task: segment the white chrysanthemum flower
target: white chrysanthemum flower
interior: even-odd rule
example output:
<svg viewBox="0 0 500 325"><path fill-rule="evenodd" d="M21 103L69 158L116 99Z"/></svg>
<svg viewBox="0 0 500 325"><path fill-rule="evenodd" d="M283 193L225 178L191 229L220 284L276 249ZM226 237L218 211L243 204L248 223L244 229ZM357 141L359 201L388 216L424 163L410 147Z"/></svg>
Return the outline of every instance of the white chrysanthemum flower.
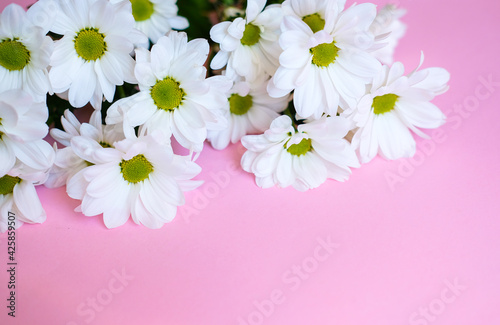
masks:
<svg viewBox="0 0 500 325"><path fill-rule="evenodd" d="M130 83L136 83L133 73L135 62L130 55L134 48L134 44L147 41L146 36L134 28L134 19L131 13L131 6L129 2L124 2L113 4L106 0L59 0L59 9L57 18L51 27L51 31L64 36L56 42L55 47L51 60L51 68L49 72L49 76L54 92L61 93L67 91L70 104L75 107L81 107L89 102L96 108L102 100L103 95L109 101L113 100L116 85L122 85L124 81Z"/></svg>
<svg viewBox="0 0 500 325"><path fill-rule="evenodd" d="M444 93L448 88L447 84L451 75L443 68L430 68L414 71L405 77L403 63L397 62L390 68L385 66L380 74L375 78L369 91L359 102L357 106L344 112L345 116L353 120L358 128L352 140L353 147L359 148L360 160L365 163L370 161L378 154L390 160L414 156L416 149L416 144L410 130L422 137L429 137L417 128L431 129L439 127L444 123L446 118L439 108L430 102L435 96Z"/></svg>
<svg viewBox="0 0 500 325"><path fill-rule="evenodd" d="M54 160L54 151L50 144L42 139L48 134L48 128L46 124L48 116L48 110L45 103L34 103L31 96L25 92L19 89L9 90L0 94L0 175L4 175L8 173L16 163L16 158L23 163L34 169L41 170L45 170L50 168Z"/></svg>
<svg viewBox="0 0 500 325"><path fill-rule="evenodd" d="M102 125L101 116L101 112L96 110L92 113L89 123L80 123L70 110L66 110L61 118L62 125L64 130L53 129L49 132L54 139L66 147L56 150L56 156L55 161L45 185L50 188L55 188L65 185L68 179L84 168L91 164L75 154L71 145L71 138L78 136L82 136L94 140L104 148L112 147L115 142L123 140L125 136L120 125Z"/></svg>
<svg viewBox="0 0 500 325"><path fill-rule="evenodd" d="M102 148L97 142L85 137L75 137L71 139L72 146L77 154L83 159L92 163L92 166L84 168L68 181L67 190L70 197L81 200L81 210L85 216L93 216L102 214L106 227L113 228L124 224L131 215L135 223L144 225L149 228L160 228L164 223L169 222L175 217L177 206L184 204L184 191L193 189L200 185L200 181L190 180L201 171L200 167L186 157L175 155L172 150L170 143L160 131L137 138L129 138L115 143L115 148Z"/></svg>
<svg viewBox="0 0 500 325"><path fill-rule="evenodd" d="M132 6L132 13L136 22L136 28L148 36L152 43L156 43L160 37L164 36L168 32L173 29L179 30L183 30L189 27L189 21L184 17L176 15L178 14L177 0L110 0L111 3L116 3L124 1L130 1Z"/></svg>
<svg viewBox="0 0 500 325"><path fill-rule="evenodd" d="M407 12L403 9L399 9L394 5L388 4L379 11L374 21L370 27L370 31L374 34L376 42L376 49L370 53L383 63L388 65L393 63L393 57L395 49L399 41L399 39L403 37L406 31L406 25L399 19Z"/></svg>
<svg viewBox="0 0 500 325"><path fill-rule="evenodd" d="M46 215L35 189L35 185L41 184L46 178L46 172L31 169L16 163L16 166L7 174L0 177L0 232L5 232L8 228L8 221L9 212L15 214L15 227L16 229L24 223L43 223L46 219Z"/></svg>
<svg viewBox="0 0 500 325"><path fill-rule="evenodd" d="M0 88L2 91L12 89L22 89L31 95L36 101L40 102L45 100L46 95L50 90L50 86L47 69L53 49L53 42L49 37L45 35L43 29L35 26L30 20L23 8L16 4L10 4L3 11L0 16Z"/></svg>
<svg viewBox="0 0 500 325"><path fill-rule="evenodd" d="M376 15L375 5L366 3L352 6L342 12L345 1L330 0L326 1L288 0L282 4L284 15L282 26L282 33L279 40L281 46L284 50L279 59L280 65L268 86L268 90L271 96L280 97L294 90L294 105L298 114L304 118L313 117L317 119L324 113L335 116L339 106L343 109L354 106L359 98L364 95L366 86L378 72L381 68L381 64L366 51L373 45L373 36L368 30Z"/></svg>
<svg viewBox="0 0 500 325"><path fill-rule="evenodd" d="M238 17L232 22L227 21L219 23L212 27L210 34L212 40L220 44L220 49L211 62L211 69L220 69L227 65L226 70L226 76L233 78L234 73L244 77L248 80L253 80L263 74L273 75L279 65L278 58L281 51L278 41L282 16L281 6L277 5L271 5L264 9L266 2L265 0L248 0L245 18Z"/></svg>
<svg viewBox="0 0 500 325"><path fill-rule="evenodd" d="M280 115L278 113L286 109L289 101L289 96L278 98L273 98L268 95L266 88L268 79L261 78L253 82L244 81L241 77L237 77L233 86L227 94L228 99L228 103L225 109L225 117L228 122L228 126L221 130L217 130L209 131L207 138L215 149L221 150L227 147L229 143L237 143L245 134L260 133L268 129L272 121Z"/></svg>
<svg viewBox="0 0 500 325"><path fill-rule="evenodd" d="M296 132L288 115L283 115L274 120L269 129L263 135L249 135L242 138L242 144L249 150L244 153L241 162L242 166L245 171L255 174L257 185L263 188L268 188L276 185L280 187L292 186L296 189L303 191L317 187L323 183L329 178L341 181L347 180L351 172L349 167L359 167L359 162L354 151L348 141L344 139L351 127L351 122L339 116L331 117L324 116L318 120L299 125Z"/></svg>
<svg viewBox="0 0 500 325"><path fill-rule="evenodd" d="M196 39L188 42L186 33L172 31L166 36L159 39L150 52L142 48L136 50L136 63L135 74L139 82L140 92L116 102L108 109L106 120L107 124L122 123L125 114L131 127L141 126L141 132L148 133L159 129L168 137L173 136L183 147L199 153L207 136L207 129L221 128L226 125L220 110L228 103L225 93L231 86L231 81L223 76L218 76L205 79L206 69L203 65L208 55L209 49L208 41L201 39Z"/></svg>

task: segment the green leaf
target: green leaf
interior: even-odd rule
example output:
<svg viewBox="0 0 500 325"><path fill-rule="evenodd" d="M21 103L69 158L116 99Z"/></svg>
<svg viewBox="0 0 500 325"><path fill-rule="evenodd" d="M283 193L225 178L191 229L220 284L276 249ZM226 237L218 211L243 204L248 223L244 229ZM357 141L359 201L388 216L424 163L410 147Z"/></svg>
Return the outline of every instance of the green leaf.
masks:
<svg viewBox="0 0 500 325"><path fill-rule="evenodd" d="M65 110L68 109L73 112L74 109L67 100L64 100L55 94L53 95L47 95L47 105L49 112L49 116L46 123L50 128L53 124L55 128L62 129L61 118L63 115Z"/></svg>
<svg viewBox="0 0 500 325"><path fill-rule="evenodd" d="M177 2L178 9L179 7L178 15L187 18L189 22L189 27L185 31L190 39L199 38L210 39L209 32L212 26L212 25L208 17L210 11L214 9L210 2L205 0L181 0Z"/></svg>

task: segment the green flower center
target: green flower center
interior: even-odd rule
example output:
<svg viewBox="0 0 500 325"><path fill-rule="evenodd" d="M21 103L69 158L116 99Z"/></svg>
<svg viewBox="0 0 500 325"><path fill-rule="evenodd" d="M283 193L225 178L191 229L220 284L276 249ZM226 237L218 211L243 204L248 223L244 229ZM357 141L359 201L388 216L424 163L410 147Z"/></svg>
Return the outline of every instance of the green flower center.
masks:
<svg viewBox="0 0 500 325"><path fill-rule="evenodd" d="M100 147L107 148L112 148L112 146L106 142L102 141L101 141L98 143L102 146Z"/></svg>
<svg viewBox="0 0 500 325"><path fill-rule="evenodd" d="M312 63L319 67L326 67L335 62L338 55L339 48L335 44L335 40L331 43L326 43L320 44L310 49L310 53L312 54Z"/></svg>
<svg viewBox="0 0 500 325"><path fill-rule="evenodd" d="M134 184L142 181L148 178L150 173L153 172L153 165L148 161L144 155L140 154L129 160L124 160L120 163L121 171L123 178L130 183Z"/></svg>
<svg viewBox="0 0 500 325"><path fill-rule="evenodd" d="M307 152L311 151L312 147L311 143L311 139L302 139L301 143L291 145L287 150L290 154L297 156L305 155Z"/></svg>
<svg viewBox="0 0 500 325"><path fill-rule="evenodd" d="M321 18L319 14L315 12L315 14L308 15L303 17L302 20L310 27L314 34L315 33L324 29L325 24L325 20Z"/></svg>
<svg viewBox="0 0 500 325"><path fill-rule="evenodd" d="M132 13L135 20L136 21L143 21L147 20L151 17L154 12L154 6L152 2L147 0L130 0L132 7Z"/></svg>
<svg viewBox="0 0 500 325"><path fill-rule="evenodd" d="M237 94L232 94L229 99L230 112L233 114L238 115L243 115L247 113L249 111L253 104L253 99L251 95L244 96L244 97Z"/></svg>
<svg viewBox="0 0 500 325"><path fill-rule="evenodd" d="M20 42L15 39L7 39L0 42L0 65L10 71L15 71L22 70L30 61L30 53L23 43Z"/></svg>
<svg viewBox="0 0 500 325"><path fill-rule="evenodd" d="M183 89L180 88L180 83L176 81L170 77L164 79L159 81L152 87L151 92L151 96L156 106L160 109L167 111L173 111L174 109L179 107L184 98L186 94Z"/></svg>
<svg viewBox="0 0 500 325"><path fill-rule="evenodd" d="M251 46L257 43L260 39L260 32L261 32L259 27L252 24L247 24L244 31L243 36L241 39L241 44L249 46Z"/></svg>
<svg viewBox="0 0 500 325"><path fill-rule="evenodd" d="M383 114L392 111L394 108L399 96L398 96L394 94L385 94L387 95L377 96L373 99L373 103L372 105L375 114Z"/></svg>
<svg viewBox="0 0 500 325"><path fill-rule="evenodd" d="M87 28L80 30L74 40L75 48L78 55L82 58L87 61L94 61L98 59L103 56L106 51L107 46L105 40L104 42L105 35L99 33L98 29L94 28Z"/></svg>
<svg viewBox="0 0 500 325"><path fill-rule="evenodd" d="M21 179L18 177L14 177L7 175L6 175L0 178L0 195L7 195L13 193L13 192L15 185L21 182Z"/></svg>

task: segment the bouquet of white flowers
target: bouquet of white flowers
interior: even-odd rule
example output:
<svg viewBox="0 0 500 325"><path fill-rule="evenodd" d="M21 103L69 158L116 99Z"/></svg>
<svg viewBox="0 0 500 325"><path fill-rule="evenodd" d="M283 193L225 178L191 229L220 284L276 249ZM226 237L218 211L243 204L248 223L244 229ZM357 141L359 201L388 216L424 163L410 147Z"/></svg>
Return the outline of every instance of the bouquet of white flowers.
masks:
<svg viewBox="0 0 500 325"><path fill-rule="evenodd" d="M111 0L39 0L26 11L16 4L7 5L0 17L0 231L7 231L7 210L17 214L16 228L24 222L41 223L47 218L35 189L36 184L51 187L66 186L68 196L82 201L77 210L88 216L103 215L105 225L110 228L124 224L129 218L150 228L158 228L175 217L178 206L184 204L184 192L194 189L203 182L193 179L202 169L196 162L206 140L218 151L240 141L246 149L241 160L242 169L255 175L256 184L262 188L292 186L301 191L317 187L329 179L347 181L353 169L379 155L391 160L414 155L417 147L412 134L427 137L420 129L437 128L445 122L445 115L429 101L448 89L449 73L441 68L419 69L423 62L423 54L419 67L407 75L401 62L392 63L394 49L406 29L400 18L405 12L389 4L378 11L374 4L366 3L345 7L345 0L287 0L283 1L241 0ZM84 106L93 111L89 121L80 122L72 112ZM173 140L190 153L183 156L172 149ZM57 142L52 146L44 140L50 129L50 136Z"/></svg>

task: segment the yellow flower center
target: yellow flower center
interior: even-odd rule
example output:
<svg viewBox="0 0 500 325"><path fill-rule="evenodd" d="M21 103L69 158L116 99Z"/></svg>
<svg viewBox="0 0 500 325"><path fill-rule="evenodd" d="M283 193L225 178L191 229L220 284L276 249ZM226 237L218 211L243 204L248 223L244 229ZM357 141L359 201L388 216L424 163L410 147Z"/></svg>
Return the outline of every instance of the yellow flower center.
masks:
<svg viewBox="0 0 500 325"><path fill-rule="evenodd" d="M13 193L14 188L17 184L21 182L21 179L18 177L13 177L9 175L6 175L0 178L0 195L7 195Z"/></svg>
<svg viewBox="0 0 500 325"><path fill-rule="evenodd" d="M148 161L144 155L140 154L129 160L124 160L120 163L121 171L123 178L130 183L135 184L144 180L148 178L151 172L153 172L153 165Z"/></svg>
<svg viewBox="0 0 500 325"><path fill-rule="evenodd" d="M237 94L232 94L229 99L230 111L232 114L239 115L243 115L247 113L249 111L253 104L253 99L251 95L244 96L244 97Z"/></svg>
<svg viewBox="0 0 500 325"><path fill-rule="evenodd" d="M291 145L287 150L290 154L297 156L305 155L307 152L311 151L312 147L311 143L311 139L302 139L300 143Z"/></svg>
<svg viewBox="0 0 500 325"><path fill-rule="evenodd" d="M132 13L135 20L136 21L143 21L147 20L151 17L154 12L154 5L151 1L145 0L130 0L132 7Z"/></svg>
<svg viewBox="0 0 500 325"><path fill-rule="evenodd" d="M79 57L80 57L87 61L94 61L102 57L106 51L107 44L104 40L105 36L101 33L95 28L86 28L79 31L74 39L74 43L75 49Z"/></svg>
<svg viewBox="0 0 500 325"><path fill-rule="evenodd" d="M244 31L243 36L241 39L241 44L249 46L251 46L257 43L260 39L260 33L261 31L259 27L252 24L247 24Z"/></svg>
<svg viewBox="0 0 500 325"><path fill-rule="evenodd" d="M6 69L10 71L16 71L24 69L30 61L30 53L23 43L20 42L15 39L7 39L0 42L0 65Z"/></svg>
<svg viewBox="0 0 500 325"><path fill-rule="evenodd" d="M312 63L319 67L326 67L335 62L338 55L339 48L335 44L335 40L331 43L326 43L320 44L310 49L310 53L312 54Z"/></svg>
<svg viewBox="0 0 500 325"><path fill-rule="evenodd" d="M392 111L394 108L399 96L398 96L394 94L385 94L387 95L377 96L373 99L373 103L372 105L375 114L383 114Z"/></svg>
<svg viewBox="0 0 500 325"><path fill-rule="evenodd" d="M170 77L166 77L165 79L157 81L157 83L152 87L151 92L151 96L156 106L160 109L167 111L172 111L180 106L186 94L182 88L180 88L180 83L176 81Z"/></svg>
<svg viewBox="0 0 500 325"><path fill-rule="evenodd" d="M325 20L321 18L319 14L317 13L313 13L315 14L308 15L303 17L302 20L310 27L314 34L315 33L324 29L325 24Z"/></svg>

